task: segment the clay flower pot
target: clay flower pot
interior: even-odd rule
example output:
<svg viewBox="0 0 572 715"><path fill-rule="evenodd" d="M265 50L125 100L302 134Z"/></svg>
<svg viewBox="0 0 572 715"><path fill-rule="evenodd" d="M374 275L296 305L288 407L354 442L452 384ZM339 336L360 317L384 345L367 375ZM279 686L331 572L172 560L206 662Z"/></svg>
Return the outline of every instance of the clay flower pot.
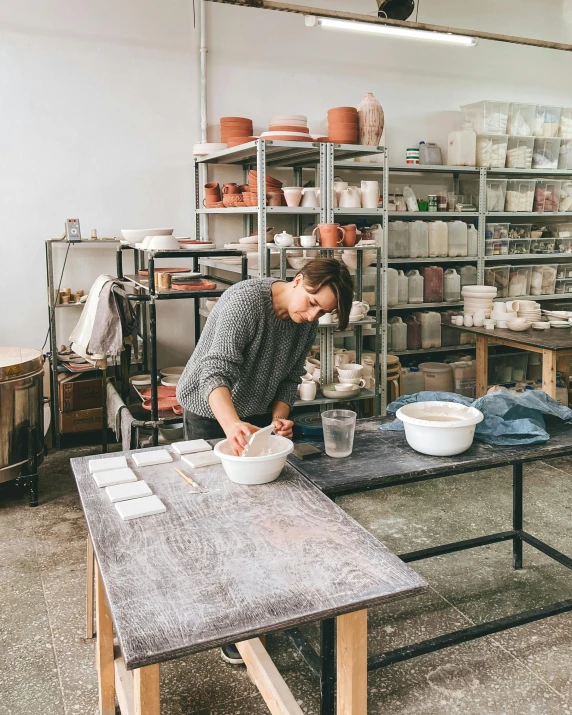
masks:
<svg viewBox="0 0 572 715"><path fill-rule="evenodd" d="M240 123L252 123L252 119L247 118L243 117L221 117L220 122L222 123L231 123L235 122Z"/></svg>
<svg viewBox="0 0 572 715"><path fill-rule="evenodd" d="M287 133L291 132L298 133L304 133L309 134L309 128L305 127L298 126L298 127L294 126L276 125L270 125L269 131L274 132L283 132Z"/></svg>

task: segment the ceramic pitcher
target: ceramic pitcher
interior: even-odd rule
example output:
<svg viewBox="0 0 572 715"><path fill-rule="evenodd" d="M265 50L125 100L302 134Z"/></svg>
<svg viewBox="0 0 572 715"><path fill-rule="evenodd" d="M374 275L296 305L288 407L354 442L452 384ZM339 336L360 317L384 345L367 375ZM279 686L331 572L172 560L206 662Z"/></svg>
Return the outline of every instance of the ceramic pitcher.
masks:
<svg viewBox="0 0 572 715"><path fill-rule="evenodd" d="M359 187L355 186L350 186L340 192L339 203L339 208L361 208L361 192Z"/></svg>
<svg viewBox="0 0 572 715"><path fill-rule="evenodd" d="M319 200L316 187L305 187L302 191L302 200L301 207L312 207L316 208L319 207Z"/></svg>
<svg viewBox="0 0 572 715"><path fill-rule="evenodd" d="M378 181L365 181L361 180L361 195L362 207L365 208L377 209L380 196L380 186Z"/></svg>
<svg viewBox="0 0 572 715"><path fill-rule="evenodd" d="M319 243L324 247L334 248L341 244L345 236L345 230L338 224L320 224L313 230L312 235L315 236L318 232Z"/></svg>

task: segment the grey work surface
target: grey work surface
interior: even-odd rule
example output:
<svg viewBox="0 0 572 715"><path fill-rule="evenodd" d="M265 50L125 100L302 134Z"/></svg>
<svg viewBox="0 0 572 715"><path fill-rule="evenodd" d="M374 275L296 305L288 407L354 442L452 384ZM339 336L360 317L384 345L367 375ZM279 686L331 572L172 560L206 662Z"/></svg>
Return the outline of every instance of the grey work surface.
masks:
<svg viewBox="0 0 572 715"><path fill-rule="evenodd" d="M404 432L378 430L381 424L393 421L393 417L388 417L357 420L353 451L350 456L342 459L328 457L325 453L319 458L300 460L292 455L287 459L311 482L326 494L340 494L417 481L422 479L472 471L572 454L572 426L557 420L546 420L547 430L552 437L548 442L531 445L520 445L501 447L476 441L468 451L452 457L435 457L418 453L407 444ZM324 452L324 442L314 441L314 445Z"/></svg>
<svg viewBox="0 0 572 715"><path fill-rule="evenodd" d="M130 466L166 504L167 512L123 523L103 489L98 488L89 472L87 458L71 459L71 463L126 667L136 668L206 650L212 647L357 610L422 592L427 584L403 562L288 465L275 483L253 487L236 485L227 478L221 465L193 470L172 451L173 463L138 469L124 451ZM176 466L211 491L207 494L192 493L188 484L174 471Z"/></svg>
<svg viewBox="0 0 572 715"><path fill-rule="evenodd" d="M485 336L493 343L495 338L553 351L572 351L572 330L569 328L551 328L547 330L534 330L531 328L525 331L514 331L507 329L498 329L490 330L480 327L449 326L462 331Z"/></svg>

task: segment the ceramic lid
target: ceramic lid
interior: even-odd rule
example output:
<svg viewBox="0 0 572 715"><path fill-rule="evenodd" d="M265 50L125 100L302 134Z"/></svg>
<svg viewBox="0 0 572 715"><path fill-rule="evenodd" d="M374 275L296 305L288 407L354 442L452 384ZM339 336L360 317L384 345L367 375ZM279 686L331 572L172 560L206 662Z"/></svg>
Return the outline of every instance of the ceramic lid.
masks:
<svg viewBox="0 0 572 715"><path fill-rule="evenodd" d="M0 381L6 381L23 376L31 374L43 368L43 356L42 352L31 348L11 347L0 347Z"/></svg>

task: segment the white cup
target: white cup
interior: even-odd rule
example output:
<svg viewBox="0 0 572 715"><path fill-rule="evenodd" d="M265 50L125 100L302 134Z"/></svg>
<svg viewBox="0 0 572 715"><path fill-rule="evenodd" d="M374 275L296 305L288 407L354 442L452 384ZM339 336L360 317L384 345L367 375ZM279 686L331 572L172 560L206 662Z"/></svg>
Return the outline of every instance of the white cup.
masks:
<svg viewBox="0 0 572 715"><path fill-rule="evenodd" d="M301 247L307 248L314 247L316 244L316 239L315 237L310 235L305 235L307 236L300 236L300 243Z"/></svg>
<svg viewBox="0 0 572 715"><path fill-rule="evenodd" d="M318 322L322 325L328 325L332 324L333 320L332 317L332 313L325 313L324 315L319 318Z"/></svg>
<svg viewBox="0 0 572 715"><path fill-rule="evenodd" d="M303 401L310 401L315 399L317 391L317 387L316 383L312 381L308 382L305 381L300 384L299 389L300 399Z"/></svg>
<svg viewBox="0 0 572 715"><path fill-rule="evenodd" d="M316 365L307 361L305 362L304 369L307 371L305 372L311 374L314 372Z"/></svg>
<svg viewBox="0 0 572 715"><path fill-rule="evenodd" d="M507 307L506 303L502 302L497 302L494 304L494 308L493 310L497 313L505 313L507 309Z"/></svg>

